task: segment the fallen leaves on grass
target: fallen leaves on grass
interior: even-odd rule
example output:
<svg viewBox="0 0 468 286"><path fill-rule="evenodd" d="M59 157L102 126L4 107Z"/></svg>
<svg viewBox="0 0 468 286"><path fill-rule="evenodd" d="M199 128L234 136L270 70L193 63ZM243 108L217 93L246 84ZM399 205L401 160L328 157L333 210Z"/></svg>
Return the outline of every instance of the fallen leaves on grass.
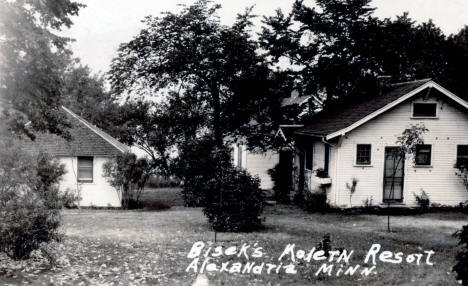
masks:
<svg viewBox="0 0 468 286"><path fill-rule="evenodd" d="M158 249L137 243L121 243L98 239L94 240L78 240L71 238L67 238L60 244L56 245L56 253L61 253L56 257L55 264L51 265L46 257L39 251L34 252L30 259L21 261L12 260L4 254L0 254L0 280L0 284L23 285L168 285L168 275L160 266L169 263L171 259L165 258ZM176 260L177 254L165 251L165 254L171 256Z"/></svg>

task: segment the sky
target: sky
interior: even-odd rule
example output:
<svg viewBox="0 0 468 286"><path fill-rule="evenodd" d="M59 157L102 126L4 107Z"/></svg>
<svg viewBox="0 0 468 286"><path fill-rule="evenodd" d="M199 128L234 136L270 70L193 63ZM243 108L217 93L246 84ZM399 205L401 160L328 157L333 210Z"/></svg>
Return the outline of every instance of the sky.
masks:
<svg viewBox="0 0 468 286"><path fill-rule="evenodd" d="M194 0L78 0L87 6L81 10L79 16L73 18L74 25L69 29L65 30L61 33L76 40L71 46L75 56L80 58L82 63L88 65L95 72L107 72L111 62L120 44L131 40L145 26L140 22L147 14L156 16L165 11L177 12L181 10L180 4L191 4ZM409 12L410 17L419 22L424 22L430 19L446 34L456 33L468 23L468 1L464 0L373 0L372 6L376 7L375 15L381 18L392 18L405 12ZM223 6L218 13L223 24L232 24L237 14L243 12L245 8L254 5L254 14L268 16L273 15L276 9L281 8L285 13L290 11L294 0L215 0ZM303 1L310 6L314 5L314 0ZM256 28L259 32L260 23L260 17L256 22Z"/></svg>

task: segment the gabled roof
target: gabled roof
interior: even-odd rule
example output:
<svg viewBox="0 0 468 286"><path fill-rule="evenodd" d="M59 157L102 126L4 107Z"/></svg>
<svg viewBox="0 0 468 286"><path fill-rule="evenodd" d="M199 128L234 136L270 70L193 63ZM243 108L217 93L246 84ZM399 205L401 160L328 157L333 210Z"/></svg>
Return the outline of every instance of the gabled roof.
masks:
<svg viewBox="0 0 468 286"><path fill-rule="evenodd" d="M298 96L296 97L292 97L284 98L282 101L281 106L283 107L292 105L297 104L297 105L301 105L308 101L310 97L311 96Z"/></svg>
<svg viewBox="0 0 468 286"><path fill-rule="evenodd" d="M293 124L289 125L280 125L276 133L275 134L275 138L280 138L287 142L289 137L290 139L292 134L293 136L294 131L298 130L304 127L304 125L300 124Z"/></svg>
<svg viewBox="0 0 468 286"><path fill-rule="evenodd" d="M347 133L388 110L416 95L427 88L434 88L462 106L468 109L468 103L436 83L429 79L415 81L395 84L391 85L389 90L385 93L372 99L346 108L338 112L326 114L317 114L312 123L297 131L296 134L325 137L328 140Z"/></svg>
<svg viewBox="0 0 468 286"><path fill-rule="evenodd" d="M43 151L55 156L114 156L129 151L129 148L105 132L63 106L62 108L72 127L68 130L71 136L72 140L68 141L63 138L53 134L47 133L39 133L34 141L27 140L23 143L26 150L32 152L38 152Z"/></svg>

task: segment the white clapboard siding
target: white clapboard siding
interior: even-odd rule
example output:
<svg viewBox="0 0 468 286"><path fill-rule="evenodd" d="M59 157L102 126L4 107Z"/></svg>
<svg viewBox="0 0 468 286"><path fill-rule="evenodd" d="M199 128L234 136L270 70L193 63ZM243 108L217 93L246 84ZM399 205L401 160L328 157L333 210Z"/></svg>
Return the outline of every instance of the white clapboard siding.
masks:
<svg viewBox="0 0 468 286"><path fill-rule="evenodd" d="M314 149L313 147L314 152L313 161L313 170L322 169L324 168L325 162L325 144L322 142L318 141L314 143Z"/></svg>
<svg viewBox="0 0 468 286"><path fill-rule="evenodd" d="M427 97L426 101L438 101L438 119L411 119L411 102L406 102L379 116L345 135L340 145L332 157L337 160L331 164L333 184L328 198L332 204L339 206L350 206L349 192L345 186L354 178L358 179L357 189L352 198L352 206L362 205L364 200L371 197L375 206L383 202L384 148L387 146L395 146L396 139L407 128L412 124L423 123L429 131L423 137L426 144L432 144L432 168L414 167L412 158L408 158L405 163L404 198L403 204L410 206L415 205L414 193L418 194L423 190L428 194L431 202L446 205L456 205L468 199L468 192L460 178L456 176L454 165L456 161L457 145L468 145L468 114L445 100ZM356 144L372 144L371 167L355 167ZM422 101L421 97L412 101Z"/></svg>
<svg viewBox="0 0 468 286"><path fill-rule="evenodd" d="M274 167L279 161L279 157L278 153L274 151L268 150L267 152L259 153L255 153L248 151L246 153L246 164L245 169L251 174L260 178L261 184L262 189L268 190L273 188L273 183L269 174L268 175L268 170Z"/></svg>
<svg viewBox="0 0 468 286"><path fill-rule="evenodd" d="M338 156L340 149L335 147L330 147L330 151L329 170L329 175L331 179L332 177L332 184L331 186L327 188L327 193L328 201L331 205L335 201L336 193L335 194L335 189L333 188L335 184L334 180L337 176L339 161L336 159Z"/></svg>
<svg viewBox="0 0 468 286"><path fill-rule="evenodd" d="M66 173L62 178L59 187L61 191L69 191L80 196L79 206L84 207L88 207L92 206L99 207L121 207L120 194L108 181L103 175L103 166L111 157L95 156L93 160L93 182L87 183L77 183L77 157L65 156L61 156L59 159L60 163L64 165Z"/></svg>
<svg viewBox="0 0 468 286"><path fill-rule="evenodd" d="M246 145L236 144L232 144L232 157L234 166L243 168L249 172L253 176L257 176L260 180L260 187L265 190L271 190L273 187L273 183L269 174L268 175L268 170L273 168L277 164L279 163L279 154L275 151L269 150L265 152L256 152L248 151ZM239 164L239 148L241 151L241 164Z"/></svg>

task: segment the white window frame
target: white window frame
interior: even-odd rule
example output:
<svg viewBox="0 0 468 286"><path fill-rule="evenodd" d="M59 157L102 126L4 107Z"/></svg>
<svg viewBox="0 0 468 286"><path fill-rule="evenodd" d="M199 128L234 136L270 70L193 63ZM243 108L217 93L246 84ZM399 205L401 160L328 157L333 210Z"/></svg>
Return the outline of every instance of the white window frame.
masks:
<svg viewBox="0 0 468 286"><path fill-rule="evenodd" d="M411 105L411 118L414 119L438 119L439 117L439 103L436 101L413 101ZM430 116L414 116L414 104L435 104L436 106L436 113L434 117Z"/></svg>
<svg viewBox="0 0 468 286"><path fill-rule="evenodd" d="M414 157L414 168L432 168L433 166L433 144L423 144L421 145L426 145L430 146L430 164L428 165L420 165L416 164L416 160ZM415 158L417 154L417 152L416 151L414 154Z"/></svg>
<svg viewBox="0 0 468 286"><path fill-rule="evenodd" d="M94 172L95 168L94 164L95 160L94 156L78 156L77 159L77 181L80 183L93 183L94 181ZM80 178L80 163L79 165L80 158L84 158L82 157L91 158L92 158L91 173L91 179L84 179Z"/></svg>

